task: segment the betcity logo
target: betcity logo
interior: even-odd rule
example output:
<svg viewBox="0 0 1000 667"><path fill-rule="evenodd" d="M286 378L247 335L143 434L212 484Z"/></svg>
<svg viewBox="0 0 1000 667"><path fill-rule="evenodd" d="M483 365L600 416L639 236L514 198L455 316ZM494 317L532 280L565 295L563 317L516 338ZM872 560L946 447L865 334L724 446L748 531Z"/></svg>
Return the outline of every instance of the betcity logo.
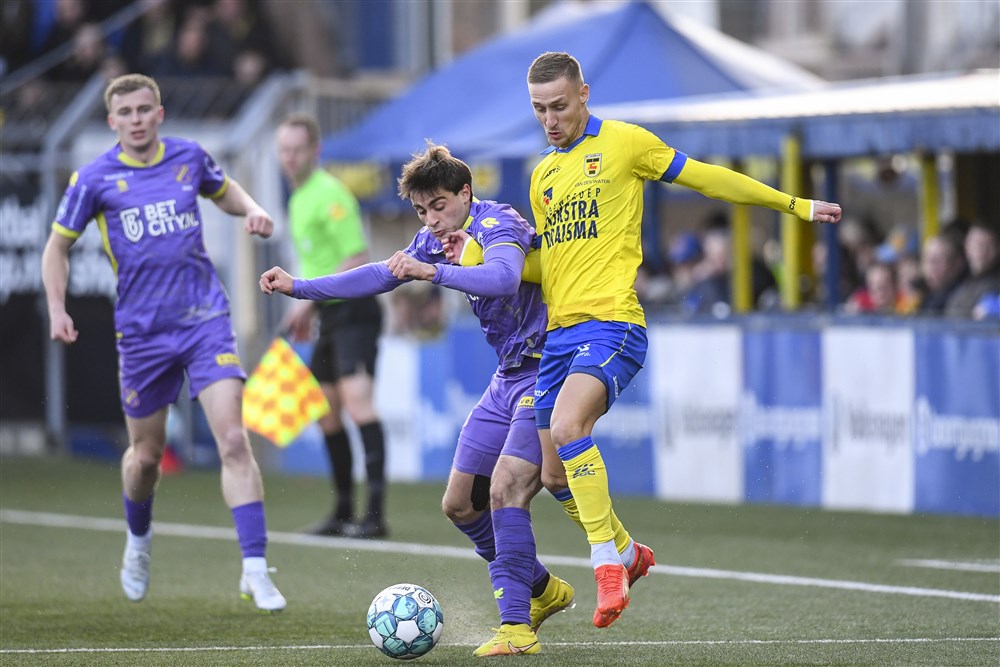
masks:
<svg viewBox="0 0 1000 667"><path fill-rule="evenodd" d="M134 243L139 241L146 233L154 237L158 237L199 226L200 223L193 211L176 212L176 200L172 199L122 210L119 216L126 238Z"/></svg>

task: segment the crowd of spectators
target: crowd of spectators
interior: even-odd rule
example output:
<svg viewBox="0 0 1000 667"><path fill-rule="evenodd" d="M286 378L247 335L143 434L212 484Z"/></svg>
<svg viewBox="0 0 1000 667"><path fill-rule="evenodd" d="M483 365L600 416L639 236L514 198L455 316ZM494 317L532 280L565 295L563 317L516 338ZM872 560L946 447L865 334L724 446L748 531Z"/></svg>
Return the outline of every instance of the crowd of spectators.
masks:
<svg viewBox="0 0 1000 667"><path fill-rule="evenodd" d="M108 79L129 72L140 72L158 78L183 77L187 80L212 77L229 81L246 90L252 90L270 71L288 66L279 57L280 50L274 48L274 38L257 0L103 0L96 2L81 0L56 0L52 2L38 2L30 0L4 0L2 13L2 55L0 73L6 77L32 62L53 58L52 66L15 90L15 107L40 107L46 103L46 92L56 86L81 85L98 73ZM133 8L139 15L123 27L112 29L107 20L128 7Z"/></svg>
<svg viewBox="0 0 1000 667"><path fill-rule="evenodd" d="M817 240L812 252L813 272L817 278L806 291L807 307L818 307L831 301L836 304L836 312L847 315L924 316L975 319L1000 319L1000 223L956 220L943 225L939 232L921 240L916 223L894 227L885 237L879 234L877 225L870 220L847 217L838 226L839 284L837 296L830 301L824 291L829 250L824 240ZM655 276L641 270L637 286L642 300L652 307L687 314L728 315L731 311L731 254L728 229L716 215L696 232L686 231L673 236L669 251L670 270ZM751 270L753 309L766 311L779 309L780 256L765 261L766 251L752 258Z"/></svg>

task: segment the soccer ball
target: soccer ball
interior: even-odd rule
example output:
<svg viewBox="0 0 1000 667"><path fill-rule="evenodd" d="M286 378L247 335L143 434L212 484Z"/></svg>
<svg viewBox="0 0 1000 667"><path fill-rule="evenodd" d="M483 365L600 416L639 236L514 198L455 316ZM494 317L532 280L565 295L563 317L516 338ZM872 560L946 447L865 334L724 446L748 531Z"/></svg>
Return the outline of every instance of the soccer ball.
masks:
<svg viewBox="0 0 1000 667"><path fill-rule="evenodd" d="M443 613L440 605L431 593L421 586L403 583L387 587L376 595L367 612L367 628L373 644L384 654L393 658L407 660L425 655L436 645L443 631Z"/></svg>

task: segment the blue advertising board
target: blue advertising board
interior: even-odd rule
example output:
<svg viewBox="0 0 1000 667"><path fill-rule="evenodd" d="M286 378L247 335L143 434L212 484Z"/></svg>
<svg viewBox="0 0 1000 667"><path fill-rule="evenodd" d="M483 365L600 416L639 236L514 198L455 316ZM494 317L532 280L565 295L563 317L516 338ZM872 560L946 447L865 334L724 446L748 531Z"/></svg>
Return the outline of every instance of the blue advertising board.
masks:
<svg viewBox="0 0 1000 667"><path fill-rule="evenodd" d="M744 450L745 499L749 502L775 503L816 506L821 504L822 428L821 336L818 331L792 330L747 330L743 337L744 391L739 410L738 431Z"/></svg>
<svg viewBox="0 0 1000 667"><path fill-rule="evenodd" d="M915 342L916 392L913 415L915 470L915 511L990 516L1000 516L1000 337L986 334L976 335L932 331L917 332Z"/></svg>

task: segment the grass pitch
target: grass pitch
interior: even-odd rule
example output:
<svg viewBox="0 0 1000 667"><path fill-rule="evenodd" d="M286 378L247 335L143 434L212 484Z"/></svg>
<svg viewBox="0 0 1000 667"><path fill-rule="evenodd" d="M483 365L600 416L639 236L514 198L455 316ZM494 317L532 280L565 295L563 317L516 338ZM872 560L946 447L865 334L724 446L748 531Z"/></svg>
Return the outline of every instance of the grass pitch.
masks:
<svg viewBox="0 0 1000 667"><path fill-rule="evenodd" d="M485 567L438 509L444 483L391 486L388 513L392 539L381 543L303 537L299 530L325 514L331 502L325 479L270 475L265 478L274 580L288 599L288 610L273 616L260 615L238 598L239 552L215 471L188 471L162 479L154 509L153 579L146 601L130 604L119 590L118 567L124 540L117 463L62 459L3 459L0 463L0 665L394 665L369 644L364 619L370 599L389 583L410 582L426 586L442 602L446 626L441 642L419 665L483 664L470 653L499 622ZM680 505L635 498L616 499L616 510L634 536L655 548L658 566L634 587L631 606L609 630L590 625L595 591L585 538L544 491L533 504L534 524L541 559L577 588L577 608L549 619L540 631L541 655L504 659L540 665L1000 665L1000 525L996 520L933 516L895 516L759 506Z"/></svg>

